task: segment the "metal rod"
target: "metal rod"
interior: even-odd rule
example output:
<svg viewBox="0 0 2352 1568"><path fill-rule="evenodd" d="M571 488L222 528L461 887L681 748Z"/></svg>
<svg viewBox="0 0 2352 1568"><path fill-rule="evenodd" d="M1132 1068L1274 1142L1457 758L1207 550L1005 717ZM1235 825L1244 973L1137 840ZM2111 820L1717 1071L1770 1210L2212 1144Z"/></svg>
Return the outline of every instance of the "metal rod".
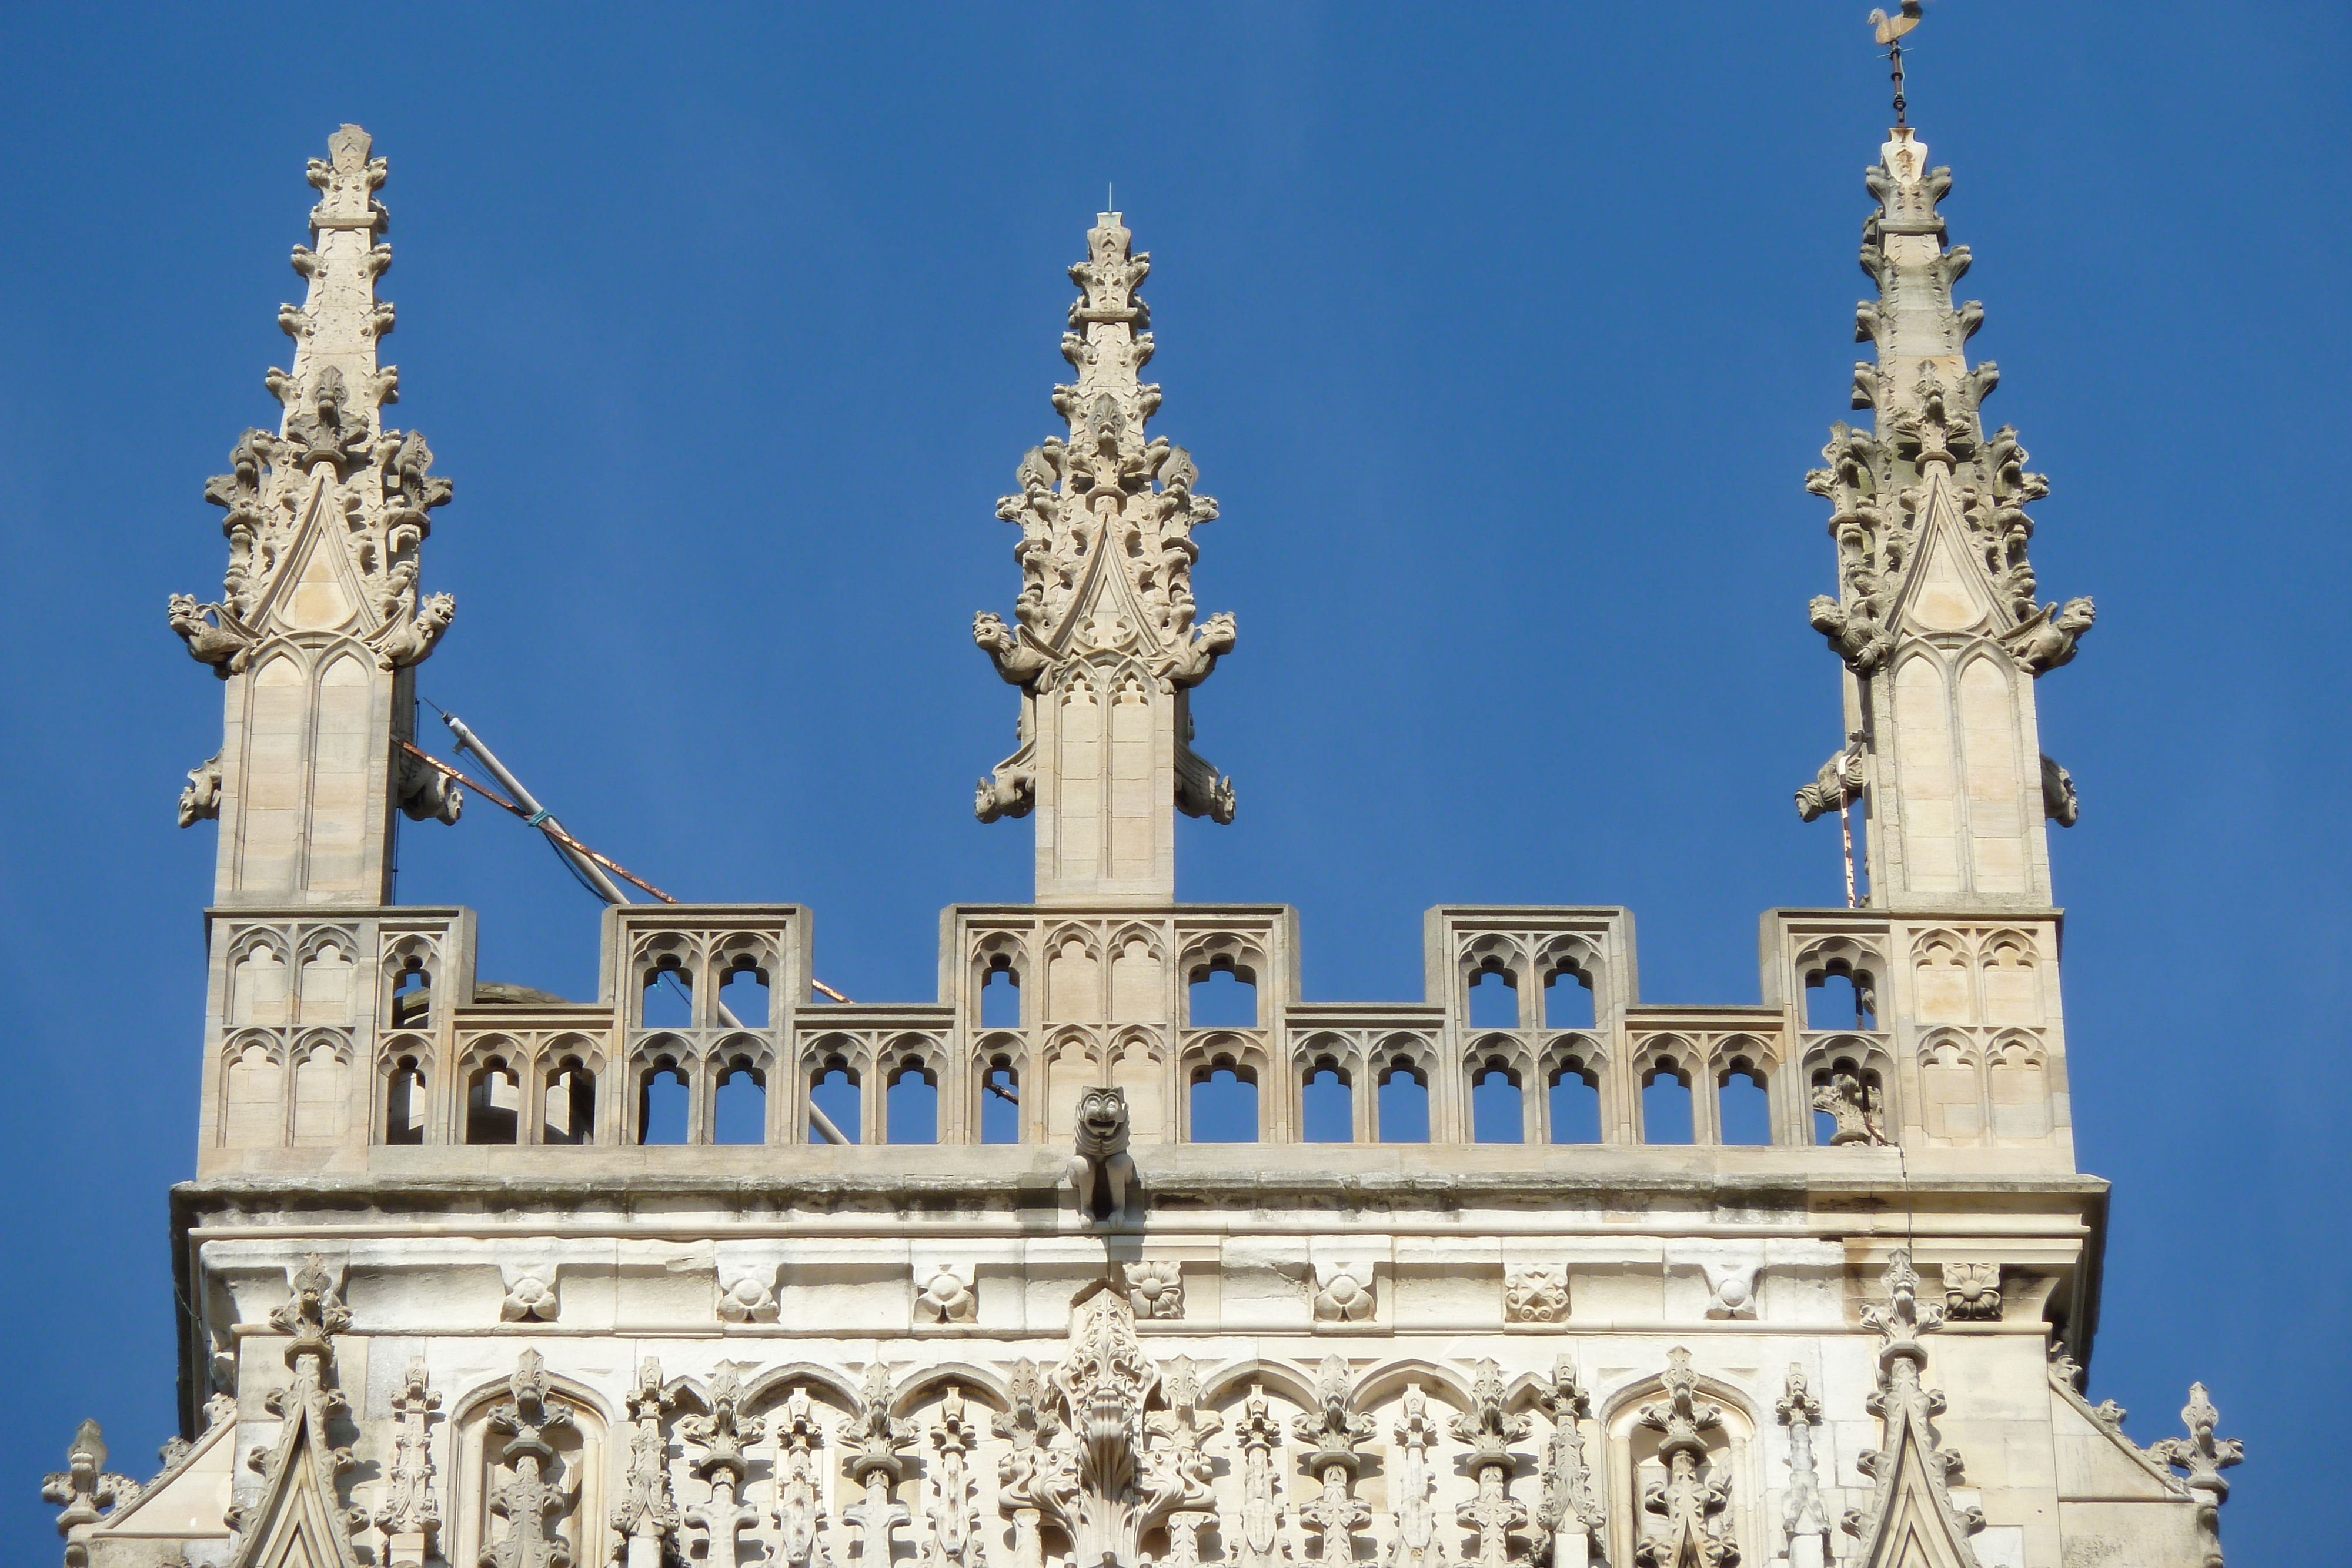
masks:
<svg viewBox="0 0 2352 1568"><path fill-rule="evenodd" d="M561 825L457 716L445 712L441 716L454 737L459 751L472 753L530 815L526 820L532 825L562 832ZM609 904L624 904L631 902L596 861L557 840L559 851L576 866Z"/></svg>
<svg viewBox="0 0 2352 1568"><path fill-rule="evenodd" d="M593 850L547 820L531 822L533 814L494 790L404 739L398 743L407 754L493 804L526 821L527 825L535 825L562 849L585 857L667 904L677 904L678 900Z"/></svg>

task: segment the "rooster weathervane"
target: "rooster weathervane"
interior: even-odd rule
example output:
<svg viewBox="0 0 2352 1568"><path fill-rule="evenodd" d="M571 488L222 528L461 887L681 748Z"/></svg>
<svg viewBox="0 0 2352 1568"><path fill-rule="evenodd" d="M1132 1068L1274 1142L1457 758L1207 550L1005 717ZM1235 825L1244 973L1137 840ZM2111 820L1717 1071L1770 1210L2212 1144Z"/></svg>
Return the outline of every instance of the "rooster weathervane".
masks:
<svg viewBox="0 0 2352 1568"><path fill-rule="evenodd" d="M1923 0L1901 0L1898 13L1891 18L1884 9L1873 9L1866 19L1874 26L1876 43L1888 47L1894 92L1893 104L1897 128L1906 125L1906 100L1905 96L1902 38L1923 20Z"/></svg>

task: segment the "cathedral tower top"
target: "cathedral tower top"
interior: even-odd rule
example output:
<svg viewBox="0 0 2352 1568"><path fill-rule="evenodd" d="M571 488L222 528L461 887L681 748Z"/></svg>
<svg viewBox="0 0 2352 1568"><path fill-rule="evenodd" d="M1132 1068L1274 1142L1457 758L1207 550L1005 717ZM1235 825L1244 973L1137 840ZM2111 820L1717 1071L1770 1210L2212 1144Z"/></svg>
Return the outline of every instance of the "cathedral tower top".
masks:
<svg viewBox="0 0 2352 1568"><path fill-rule="evenodd" d="M1190 694L1234 644L1234 617L1221 612L1197 627L1191 582L1194 528L1217 517L1216 503L1192 489L1199 474L1186 451L1144 431L1162 399L1160 387L1139 379L1154 350L1148 307L1137 293L1151 266L1116 212L1103 212L1087 234L1087 257L1069 269L1082 293L1070 308L1061 349L1078 378L1055 389L1052 402L1069 431L1029 450L1016 470L1020 492L1000 500L997 516L1022 529L1014 555L1024 574L1012 627L989 612L974 618L973 639L1022 696L1017 750L980 784L975 810L982 821L1036 814L1036 902L1160 904L1174 900L1173 811L1229 822L1235 810L1233 785L1191 748Z"/></svg>

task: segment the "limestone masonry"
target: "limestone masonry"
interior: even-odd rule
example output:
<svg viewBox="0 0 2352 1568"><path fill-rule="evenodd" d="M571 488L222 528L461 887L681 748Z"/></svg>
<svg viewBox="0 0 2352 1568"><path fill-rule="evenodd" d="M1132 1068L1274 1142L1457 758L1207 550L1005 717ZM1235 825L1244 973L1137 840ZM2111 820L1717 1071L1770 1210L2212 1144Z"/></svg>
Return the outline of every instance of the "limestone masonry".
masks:
<svg viewBox="0 0 2352 1568"><path fill-rule="evenodd" d="M2073 1568L2219 1564L2216 1517L2240 1450L2194 1387L2181 1437L2144 1450L2079 1389L2096 1321L2106 1185L2075 1168L2046 823L2075 821L2074 785L2041 748L2034 682L2074 657L2093 604L2039 601L2025 507L2047 492L2012 430L1983 425L1996 367L1965 355L1983 311L1952 293L1969 263L1937 212L1951 180L1903 126L1871 168L1853 407L1806 484L1831 506L1838 584L1809 614L1841 661L1847 746L1797 795L1802 814L1862 817L1869 862L1858 906L1763 914L1760 1005L1645 1005L1631 913L1612 907L1441 907L1426 913L1424 1001L1338 1005L1302 998L1294 910L1176 901L1174 812L1231 821L1237 791L1196 749L1193 699L1237 636L1192 598L1198 531L1218 516L1190 453L1154 434L1146 257L1116 212L1086 233L1053 434L1021 459L998 517L1017 527L1018 596L972 634L1018 702L1017 747L979 784L977 815L1034 823L1036 901L945 910L935 999L844 1004L815 988L804 907L616 903L604 916L599 996L583 1002L477 981L472 913L389 903L394 814L456 822L462 792L415 748L415 679L457 608L424 588L423 554L450 489L422 435L387 427L384 162L347 125L310 166L312 208L276 432L247 431L205 497L223 509L229 565L216 602L173 597L169 620L224 696L222 747L190 771L180 818L219 821L196 1179L173 1190L184 1427L144 1486L114 1473L94 1423L48 1484L70 1565L835 1568L1083 1568L1352 1562L1668 1568ZM1687 1139L1644 1126L1645 1085L1687 1091ZM1248 1022L1193 1022L1201 984L1254 997ZM1255 1118L1252 1147L1194 1141L1195 1122Z"/></svg>

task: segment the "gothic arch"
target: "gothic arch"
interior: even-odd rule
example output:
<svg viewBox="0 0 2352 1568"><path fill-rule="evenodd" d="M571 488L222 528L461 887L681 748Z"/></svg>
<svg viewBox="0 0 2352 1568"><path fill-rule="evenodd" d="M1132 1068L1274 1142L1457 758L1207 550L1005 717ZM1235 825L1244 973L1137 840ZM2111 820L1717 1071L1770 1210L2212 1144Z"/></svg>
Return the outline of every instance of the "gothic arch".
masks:
<svg viewBox="0 0 2352 1568"><path fill-rule="evenodd" d="M902 1416L916 1408L930 1394L952 1384L992 1410L1003 1412L1013 1408L1009 1390L1002 1374L971 1362L947 1362L931 1364L916 1371L896 1385L891 1395L890 1412Z"/></svg>

